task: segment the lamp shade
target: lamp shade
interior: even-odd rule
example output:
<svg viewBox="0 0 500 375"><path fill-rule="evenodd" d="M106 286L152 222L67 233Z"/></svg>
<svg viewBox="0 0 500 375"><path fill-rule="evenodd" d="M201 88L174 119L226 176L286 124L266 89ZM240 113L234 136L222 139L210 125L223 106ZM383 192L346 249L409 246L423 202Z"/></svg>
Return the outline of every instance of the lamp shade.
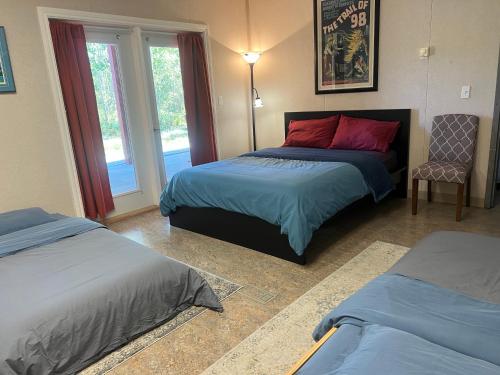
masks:
<svg viewBox="0 0 500 375"><path fill-rule="evenodd" d="M242 56L247 63L250 64L254 64L260 59L261 55L261 53L259 52L246 52L242 54Z"/></svg>

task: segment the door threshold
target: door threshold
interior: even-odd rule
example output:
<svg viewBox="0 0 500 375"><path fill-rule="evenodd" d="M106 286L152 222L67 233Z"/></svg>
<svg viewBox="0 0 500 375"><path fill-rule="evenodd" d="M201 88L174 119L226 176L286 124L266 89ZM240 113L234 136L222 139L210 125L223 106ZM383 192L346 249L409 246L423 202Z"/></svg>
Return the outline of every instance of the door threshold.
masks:
<svg viewBox="0 0 500 375"><path fill-rule="evenodd" d="M113 224L118 222L123 221L132 217L159 209L159 205L152 205L154 206L150 206L135 210L122 214L111 217L104 220L104 224L107 225Z"/></svg>

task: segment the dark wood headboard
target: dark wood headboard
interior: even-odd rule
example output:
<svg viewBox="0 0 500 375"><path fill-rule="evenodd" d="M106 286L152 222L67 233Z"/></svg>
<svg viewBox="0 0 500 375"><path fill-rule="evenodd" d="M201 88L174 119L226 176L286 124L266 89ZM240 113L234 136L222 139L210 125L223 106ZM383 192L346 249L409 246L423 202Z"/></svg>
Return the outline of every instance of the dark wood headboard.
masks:
<svg viewBox="0 0 500 375"><path fill-rule="evenodd" d="M284 112L285 130L285 137L288 133L288 127L291 120L296 120L319 119L328 117L339 114L343 114L352 117L365 118L386 121L399 121L401 124L395 139L391 147L397 153L398 161L398 166L401 171L401 180L397 187L397 195L403 197L407 198L408 171L409 159L410 128L411 122L411 109L383 109L379 110L352 110L305 112Z"/></svg>

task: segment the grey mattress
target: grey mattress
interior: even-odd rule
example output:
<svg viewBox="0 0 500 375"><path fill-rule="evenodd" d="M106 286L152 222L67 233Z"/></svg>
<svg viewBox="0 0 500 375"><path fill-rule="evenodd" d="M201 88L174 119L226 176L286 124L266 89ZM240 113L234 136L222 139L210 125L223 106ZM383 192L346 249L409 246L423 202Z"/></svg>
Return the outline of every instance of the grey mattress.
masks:
<svg viewBox="0 0 500 375"><path fill-rule="evenodd" d="M444 231L434 233L422 240L395 264L388 272L396 273L425 281L446 288L451 289L478 299L500 304L500 238L468 233Z"/></svg>
<svg viewBox="0 0 500 375"><path fill-rule="evenodd" d="M190 268L110 231L101 228L38 247L32 248L0 259L0 374L60 374L75 373L144 332L170 319L191 305L202 305L221 312L222 308L216 296L203 278Z"/></svg>

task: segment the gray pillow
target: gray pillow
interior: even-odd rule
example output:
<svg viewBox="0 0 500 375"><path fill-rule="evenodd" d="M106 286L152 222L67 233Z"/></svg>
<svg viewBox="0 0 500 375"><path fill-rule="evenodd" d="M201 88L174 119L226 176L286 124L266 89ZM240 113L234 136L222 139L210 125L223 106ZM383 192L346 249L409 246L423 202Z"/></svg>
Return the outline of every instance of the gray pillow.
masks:
<svg viewBox="0 0 500 375"><path fill-rule="evenodd" d="M0 236L24 229L34 226L39 225L58 220L61 215L52 215L40 208L28 208L4 213L0 214Z"/></svg>

